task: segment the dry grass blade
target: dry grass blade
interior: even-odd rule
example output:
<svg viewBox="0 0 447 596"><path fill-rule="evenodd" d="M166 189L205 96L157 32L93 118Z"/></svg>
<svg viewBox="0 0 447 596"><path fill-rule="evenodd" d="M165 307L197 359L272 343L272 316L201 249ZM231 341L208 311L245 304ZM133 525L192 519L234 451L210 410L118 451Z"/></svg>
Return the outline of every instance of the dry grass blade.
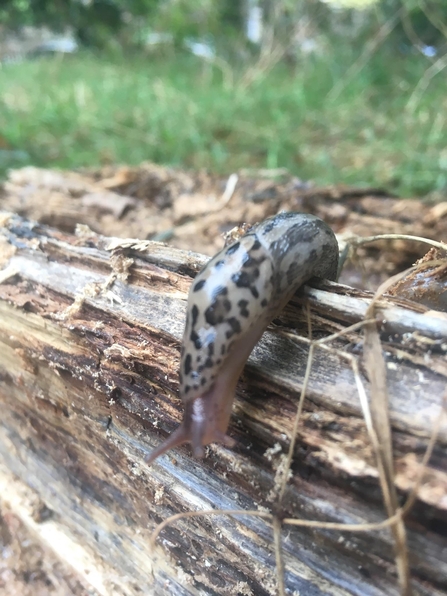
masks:
<svg viewBox="0 0 447 596"><path fill-rule="evenodd" d="M355 248L356 247L365 244L381 240L407 240L421 242L443 250L447 250L447 244L443 242L439 242L434 240L423 237L404 234L382 234L366 237L360 237L356 236L352 237L346 239L346 242Z"/></svg>
<svg viewBox="0 0 447 596"><path fill-rule="evenodd" d="M350 524L290 518L284 518L281 524L303 527L331 530L340 530L352 532L374 531L384 529L396 523L401 517L400 509L396 514L380 522L370 523ZM211 516L222 515L233 516L237 515L258 517L269 520L275 520L274 516L270 513L257 510L224 510L210 509L212 510L190 511L173 515L167 518L157 526L152 533L150 541L151 547L154 547L156 541L159 535L164 528L179 520L194 517Z"/></svg>
<svg viewBox="0 0 447 596"><path fill-rule="evenodd" d="M401 519L402 514L400 510L391 517L389 517L381 522L357 524L351 524L331 522L326 522L288 518L283 519L283 525L291 525L295 526L319 529L353 532L378 531L392 526Z"/></svg>
<svg viewBox="0 0 447 596"><path fill-rule="evenodd" d="M373 427L378 441L372 440L376 452L381 486L387 512L389 516L394 515L399 508L398 500L394 480L394 468L392 444L391 424L389 414L389 403L386 372L386 367L376 323L369 322L364 328L364 355L365 367L368 373L371 391L370 409ZM402 596L407 596L411 595L410 574L405 527L402 520L391 527L395 541L396 561L398 575ZM374 315L375 303L382 295L394 280L387 280L377 291L367 311L367 318L371 319Z"/></svg>
<svg viewBox="0 0 447 596"><path fill-rule="evenodd" d="M273 519L273 515L269 513L256 510L224 510L210 509L212 510L193 511L189 511L173 515L167 518L156 527L151 535L150 542L151 547L154 548L157 539L161 531L167 526L179 520L194 517L224 515L230 516L239 515L253 516L268 519Z"/></svg>
<svg viewBox="0 0 447 596"><path fill-rule="evenodd" d="M307 307L307 314L310 343L305 375L297 411L294 422L289 448L285 465L286 472L283 476L282 483L279 493L279 505L281 502L287 485L288 477L289 479L288 470L290 470L296 443L298 428L301 416L312 367L314 345L311 338L311 326L310 311Z"/></svg>

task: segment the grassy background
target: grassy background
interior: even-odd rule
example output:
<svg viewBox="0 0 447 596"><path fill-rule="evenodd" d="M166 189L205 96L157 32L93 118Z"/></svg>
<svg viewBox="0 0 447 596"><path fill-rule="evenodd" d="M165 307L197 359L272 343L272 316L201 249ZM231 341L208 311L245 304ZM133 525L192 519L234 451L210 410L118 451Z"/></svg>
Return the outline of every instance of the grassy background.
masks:
<svg viewBox="0 0 447 596"><path fill-rule="evenodd" d="M0 70L0 176L9 167L18 167L29 163L49 167L73 168L108 163L137 164L145 160L228 173L244 168L286 168L303 179L313 179L317 184L332 183L365 184L384 187L403 196L422 195L434 190L443 191L447 189L447 81L442 72L430 80L426 71L430 64L424 56L398 54L385 48L365 60L353 51L335 48L333 54L322 57L311 56L291 68L283 64L263 73L255 66L222 70L204 63L194 56L114 58L82 54L66 58L56 57L5 65Z"/></svg>

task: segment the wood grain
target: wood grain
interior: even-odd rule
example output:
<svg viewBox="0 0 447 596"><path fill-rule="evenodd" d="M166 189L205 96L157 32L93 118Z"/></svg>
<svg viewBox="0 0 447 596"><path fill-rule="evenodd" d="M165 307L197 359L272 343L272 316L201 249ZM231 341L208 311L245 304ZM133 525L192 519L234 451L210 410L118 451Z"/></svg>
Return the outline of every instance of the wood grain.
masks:
<svg viewBox="0 0 447 596"><path fill-rule="evenodd" d="M312 305L313 338L323 337L362 319L371 296L367 292L328 283L301 292L267 331L250 358L239 386L229 432L238 443L234 449L211 445L203 462L192 459L187 445L164 456L148 469L142 458L180 423L182 415L177 375L186 296L192 276L207 258L156 243L114 240L84 231L77 237L7 214L0 216L0 400L1 404L0 453L8 469L34 490L52 512L60 527L82 546L98 555L110 571L105 594L255 594L261 596L277 593L271 523L244 515L185 519L163 530L153 553L148 545L153 528L170 515L188 510L265 508L282 516L346 523L378 522L385 518L372 449L365 429L351 365L342 353L358 358L364 386L369 386L362 364L362 336L357 330L332 342L330 352L317 348L290 480L280 511L275 508L277 493L275 473L281 454L264 455L277 444L286 451L306 366L308 345L298 337L308 334L303 304ZM404 501L416 478L420 461L440 411L446 384L447 321L423 307L389 298L381 301L378 313L386 362L398 495ZM284 526L281 539L289 594L381 596L398 594L390 530L356 533ZM406 520L414 594L447 594L447 423L444 417L434 452L415 505Z"/></svg>

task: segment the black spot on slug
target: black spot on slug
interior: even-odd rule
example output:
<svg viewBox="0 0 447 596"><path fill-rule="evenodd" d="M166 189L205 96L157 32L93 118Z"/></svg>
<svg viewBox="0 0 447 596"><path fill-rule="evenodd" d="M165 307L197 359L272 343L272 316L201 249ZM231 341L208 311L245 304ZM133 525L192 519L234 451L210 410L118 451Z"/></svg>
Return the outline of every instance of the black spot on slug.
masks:
<svg viewBox="0 0 447 596"><path fill-rule="evenodd" d="M275 221L272 221L263 229L263 233L264 235L269 233L270 232L275 228L277 224Z"/></svg>
<svg viewBox="0 0 447 596"><path fill-rule="evenodd" d="M240 323L237 318L233 317L230 317L226 322L230 325L230 329L226 332L226 338L229 339L235 334L241 332L241 327Z"/></svg>
<svg viewBox="0 0 447 596"><path fill-rule="evenodd" d="M217 261L214 265L215 269L219 269L224 265L225 261L224 260L221 260Z"/></svg>
<svg viewBox="0 0 447 596"><path fill-rule="evenodd" d="M249 269L254 268L258 269L257 270L257 274L253 272L252 274L258 276L259 276L259 273L258 266L262 264L266 259L265 255L261 255L258 259L252 256L250 256L245 260L243 264L243 268Z"/></svg>
<svg viewBox="0 0 447 596"><path fill-rule="evenodd" d="M236 273L231 276L231 280L234 282L237 287L248 287L249 283L248 275L247 272L240 272Z"/></svg>
<svg viewBox="0 0 447 596"><path fill-rule="evenodd" d="M231 278L237 287L242 288L249 288L256 280L259 276L259 268L255 268L246 272L245 270L239 272L232 275Z"/></svg>
<svg viewBox="0 0 447 596"><path fill-rule="evenodd" d="M206 282L206 280L198 280L200 281L196 282L193 288L193 292L196 292L202 289Z"/></svg>
<svg viewBox="0 0 447 596"><path fill-rule="evenodd" d="M207 359L204 366L207 368L212 368L214 365L214 360L213 362L212 358L207 358Z"/></svg>
<svg viewBox="0 0 447 596"><path fill-rule="evenodd" d="M199 310L196 304L194 304L191 310L192 320L192 326L193 328L196 326L197 320L199 314Z"/></svg>
<svg viewBox="0 0 447 596"><path fill-rule="evenodd" d="M261 302L261 306L264 307L266 307L268 303L267 299L264 298Z"/></svg>
<svg viewBox="0 0 447 596"><path fill-rule="evenodd" d="M250 313L249 314L249 310L247 308L249 301L247 300L241 299L243 300L239 300L237 304L240 310L240 315L245 318L248 318Z"/></svg>
<svg viewBox="0 0 447 596"><path fill-rule="evenodd" d="M232 255L233 254L238 250L240 246L240 242L236 242L236 243L232 245L226 250L226 254L228 255Z"/></svg>
<svg viewBox="0 0 447 596"><path fill-rule="evenodd" d="M207 347L208 347L208 354L210 357L214 355L214 342L210 342L212 343L209 343Z"/></svg>
<svg viewBox="0 0 447 596"><path fill-rule="evenodd" d="M225 317L231 309L231 302L226 298L217 297L206 310L204 314L207 323L212 326L222 323L225 319Z"/></svg>
<svg viewBox="0 0 447 596"><path fill-rule="evenodd" d="M190 340L193 342L196 349L201 349L202 345L202 342L199 336L196 331L193 330L190 335Z"/></svg>
<svg viewBox="0 0 447 596"><path fill-rule="evenodd" d="M205 385L206 381L206 378L204 377L202 377L200 382L202 386Z"/></svg>
<svg viewBox="0 0 447 596"><path fill-rule="evenodd" d="M239 320L235 317L231 317L233 318L228 319L227 323L228 322L233 330L237 333L240 333L241 331L241 326Z"/></svg>
<svg viewBox="0 0 447 596"><path fill-rule="evenodd" d="M184 371L186 375L189 375L190 371L191 373L191 368L192 358L190 353L189 352L186 356L184 363Z"/></svg>
<svg viewBox="0 0 447 596"><path fill-rule="evenodd" d="M252 250L257 251L261 246L260 240L256 239L252 246Z"/></svg>
<svg viewBox="0 0 447 596"><path fill-rule="evenodd" d="M186 395L191 389L192 388L188 385L186 385L184 389L184 394Z"/></svg>
<svg viewBox="0 0 447 596"><path fill-rule="evenodd" d="M257 286L252 286L251 285L250 290L254 298L259 298L259 293L256 287Z"/></svg>

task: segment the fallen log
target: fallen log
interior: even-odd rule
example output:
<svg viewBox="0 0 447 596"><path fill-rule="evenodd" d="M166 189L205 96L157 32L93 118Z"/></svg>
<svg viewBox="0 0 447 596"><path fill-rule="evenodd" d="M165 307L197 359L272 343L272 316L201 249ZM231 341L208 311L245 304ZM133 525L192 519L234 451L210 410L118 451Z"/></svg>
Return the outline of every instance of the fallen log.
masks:
<svg viewBox="0 0 447 596"><path fill-rule="evenodd" d="M379 524L386 519L374 452L364 423L358 388L359 381L369 394L368 372L362 362L362 329L351 329L315 349L288 485L281 496L284 454L290 442L299 397L305 379L309 346L307 308L310 304L313 339L336 334L363 319L372 294L328 282L303 290L266 332L250 358L238 388L229 434L236 440L236 448L210 445L202 462L192 459L188 445L170 452L148 469L143 458L179 424L184 408L177 397L180 342L184 324L186 295L192 278L207 258L157 243L109 239L81 227L75 236L6 213L0 219L0 452L3 463L0 479L3 497L26 521L27 515L9 475L31 489L50 514L32 528L39 534L50 523L93 561L89 574L77 555L70 562L100 594L253 594L262 596L276 593L278 582L275 553L284 567L284 586L288 594L379 596L400 594L395 564L393 534L388 526L354 533L328 527L304 527L283 523L276 549L272 525L294 518L341 524ZM396 491L403 504L421 473L421 460L435 428L438 437L412 507L405 516L406 536L414 594L447 594L447 421L442 412L447 372L447 319L423 306L389 297L380 299L376 310L386 365L393 439ZM163 528L153 550L150 543L155 527L175 513L208 510L258 511L260 515L207 515L181 519Z"/></svg>

